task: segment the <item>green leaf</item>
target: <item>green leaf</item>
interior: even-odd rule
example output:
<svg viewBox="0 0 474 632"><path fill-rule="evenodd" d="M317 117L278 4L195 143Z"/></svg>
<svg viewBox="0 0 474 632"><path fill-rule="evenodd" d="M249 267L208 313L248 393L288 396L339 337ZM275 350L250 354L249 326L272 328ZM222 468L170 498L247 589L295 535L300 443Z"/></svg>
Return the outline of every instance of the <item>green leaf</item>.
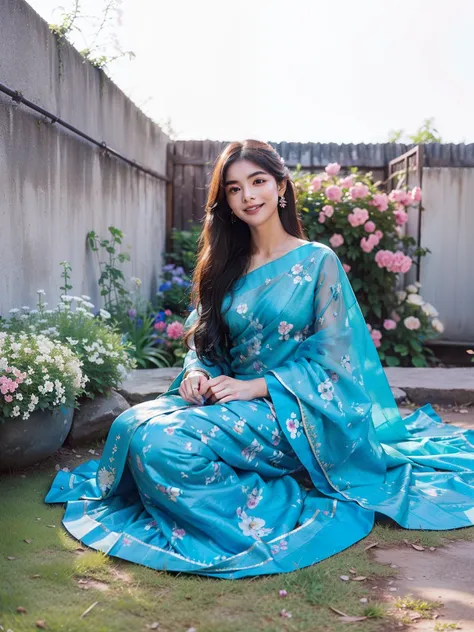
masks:
<svg viewBox="0 0 474 632"><path fill-rule="evenodd" d="M400 359L394 356L386 356L385 360L386 360L387 365L390 367L399 366L400 364Z"/></svg>
<svg viewBox="0 0 474 632"><path fill-rule="evenodd" d="M425 357L421 355L416 355L418 356L413 356L412 359L413 366L418 367L426 367L427 363Z"/></svg>
<svg viewBox="0 0 474 632"><path fill-rule="evenodd" d="M409 351L408 347L406 345L402 344L396 344L394 347L394 351L398 353L403 356L404 356L408 355Z"/></svg>

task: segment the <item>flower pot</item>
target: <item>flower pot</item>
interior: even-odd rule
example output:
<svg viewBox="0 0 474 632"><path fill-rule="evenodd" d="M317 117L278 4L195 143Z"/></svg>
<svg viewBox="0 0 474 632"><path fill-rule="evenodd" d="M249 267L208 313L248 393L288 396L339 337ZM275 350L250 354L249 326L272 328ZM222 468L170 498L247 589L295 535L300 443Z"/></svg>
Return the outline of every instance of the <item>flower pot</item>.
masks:
<svg viewBox="0 0 474 632"><path fill-rule="evenodd" d="M0 471L24 467L51 456L62 446L71 428L75 408L67 408L63 406L50 410L35 410L27 420L19 418L0 418Z"/></svg>

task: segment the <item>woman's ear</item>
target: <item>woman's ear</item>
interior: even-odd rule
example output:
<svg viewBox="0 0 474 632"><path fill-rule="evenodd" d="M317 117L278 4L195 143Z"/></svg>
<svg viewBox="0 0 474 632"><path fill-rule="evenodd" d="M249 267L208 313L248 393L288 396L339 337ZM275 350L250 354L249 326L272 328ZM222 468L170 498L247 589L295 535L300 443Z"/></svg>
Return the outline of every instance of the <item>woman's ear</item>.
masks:
<svg viewBox="0 0 474 632"><path fill-rule="evenodd" d="M286 180L283 180L278 186L278 195L281 197L283 197L285 193L287 185Z"/></svg>

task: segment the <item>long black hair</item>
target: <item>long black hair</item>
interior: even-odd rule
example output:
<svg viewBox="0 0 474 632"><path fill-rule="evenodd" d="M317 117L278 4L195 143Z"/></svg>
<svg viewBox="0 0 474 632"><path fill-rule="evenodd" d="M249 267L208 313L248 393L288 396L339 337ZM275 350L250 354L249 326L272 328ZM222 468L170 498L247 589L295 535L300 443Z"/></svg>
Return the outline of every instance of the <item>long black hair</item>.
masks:
<svg viewBox="0 0 474 632"><path fill-rule="evenodd" d="M198 357L203 361L207 360L212 363L221 363L226 354L228 345L227 330L221 310L223 299L240 277L246 273L250 262L251 250L251 234L248 225L236 217L232 224L232 211L227 202L224 185L229 167L236 161L245 159L254 163L262 168L276 179L278 185L286 180L286 189L284 195L286 202L285 208L277 207L282 224L287 233L298 238L305 238L301 221L296 210L295 192L289 171L274 148L266 143L254 140L247 140L228 144L216 160L210 182L205 210L205 216L198 246L198 258L193 278L192 301L198 307L199 318L185 335L185 341L189 348L192 339Z"/></svg>

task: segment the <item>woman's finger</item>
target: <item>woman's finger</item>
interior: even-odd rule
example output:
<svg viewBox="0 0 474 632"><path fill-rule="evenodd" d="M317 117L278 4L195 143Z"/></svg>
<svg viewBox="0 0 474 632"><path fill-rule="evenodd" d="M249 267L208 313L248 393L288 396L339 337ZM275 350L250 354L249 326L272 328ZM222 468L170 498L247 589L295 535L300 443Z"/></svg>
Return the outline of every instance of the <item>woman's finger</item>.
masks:
<svg viewBox="0 0 474 632"><path fill-rule="evenodd" d="M234 394L231 388L227 388L220 391L216 395L216 397L217 401L221 402L223 398L226 398L230 396L231 398L236 399Z"/></svg>

